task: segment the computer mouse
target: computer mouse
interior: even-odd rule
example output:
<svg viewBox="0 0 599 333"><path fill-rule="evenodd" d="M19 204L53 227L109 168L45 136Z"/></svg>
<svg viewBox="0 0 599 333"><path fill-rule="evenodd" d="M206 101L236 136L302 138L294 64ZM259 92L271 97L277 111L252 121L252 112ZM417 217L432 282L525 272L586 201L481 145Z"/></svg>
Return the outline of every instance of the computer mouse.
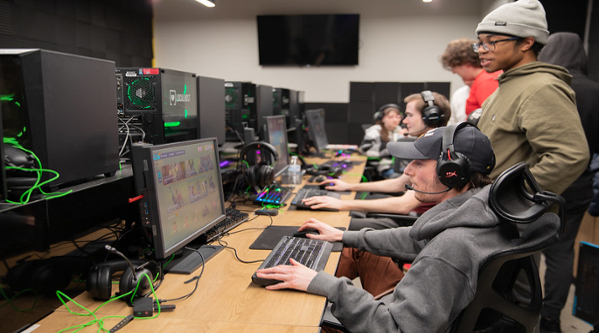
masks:
<svg viewBox="0 0 599 333"><path fill-rule="evenodd" d="M294 232L293 237L306 238L307 238L306 234L319 234L319 231L316 229L310 228L308 228L300 231L298 230Z"/></svg>
<svg viewBox="0 0 599 333"><path fill-rule="evenodd" d="M320 183L328 179L327 178L327 177L323 175L319 175L314 178L314 182L316 182Z"/></svg>

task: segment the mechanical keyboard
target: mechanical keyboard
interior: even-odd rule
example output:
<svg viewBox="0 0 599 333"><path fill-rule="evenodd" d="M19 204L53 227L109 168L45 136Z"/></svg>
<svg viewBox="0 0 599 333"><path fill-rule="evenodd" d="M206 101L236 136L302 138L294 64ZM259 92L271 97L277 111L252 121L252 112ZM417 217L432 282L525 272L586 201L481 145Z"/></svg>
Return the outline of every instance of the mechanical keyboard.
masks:
<svg viewBox="0 0 599 333"><path fill-rule="evenodd" d="M208 243L242 223L248 220L250 214L234 209L236 208L228 207L225 212L226 218L207 231L205 234L206 238L206 243Z"/></svg>
<svg viewBox="0 0 599 333"><path fill-rule="evenodd" d="M282 187L274 184L267 187L259 193L253 203L260 204L281 205L291 196L292 192L292 188L288 187Z"/></svg>
<svg viewBox="0 0 599 333"><path fill-rule="evenodd" d="M279 265L290 265L289 259L291 258L312 269L318 271L323 270L327 262L332 250L333 244L325 241L306 238L283 236L279 242L258 269L270 268ZM252 281L257 284L263 286L272 285L281 281L276 280L260 278L254 273L252 277Z"/></svg>
<svg viewBox="0 0 599 333"><path fill-rule="evenodd" d="M315 196L329 196L337 198L340 198L340 194L335 192L329 191L315 187L304 186L303 188L299 189L294 197L291 202L291 205L293 205L297 208L302 209L310 209L310 206L303 203L302 201L303 199ZM329 211L338 211L337 209L327 208L321 208L316 210Z"/></svg>

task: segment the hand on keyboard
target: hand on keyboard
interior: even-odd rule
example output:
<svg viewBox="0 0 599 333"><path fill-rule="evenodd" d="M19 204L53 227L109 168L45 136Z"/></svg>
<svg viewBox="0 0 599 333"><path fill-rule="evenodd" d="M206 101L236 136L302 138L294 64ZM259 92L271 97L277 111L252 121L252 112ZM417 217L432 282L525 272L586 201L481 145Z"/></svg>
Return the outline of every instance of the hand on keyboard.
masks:
<svg viewBox="0 0 599 333"><path fill-rule="evenodd" d="M313 279L317 274L317 272L304 266L292 259L290 259L291 265L281 265L274 267L265 269L257 270L256 275L260 278L276 280L282 281L279 283L267 286L266 289L272 290L287 289L294 289L302 291L307 291L308 286Z"/></svg>
<svg viewBox="0 0 599 333"><path fill-rule="evenodd" d="M313 196L315 197L310 197L302 200L303 203L310 206L311 209L330 208L340 210L346 210L348 209L345 202L342 200L328 196Z"/></svg>

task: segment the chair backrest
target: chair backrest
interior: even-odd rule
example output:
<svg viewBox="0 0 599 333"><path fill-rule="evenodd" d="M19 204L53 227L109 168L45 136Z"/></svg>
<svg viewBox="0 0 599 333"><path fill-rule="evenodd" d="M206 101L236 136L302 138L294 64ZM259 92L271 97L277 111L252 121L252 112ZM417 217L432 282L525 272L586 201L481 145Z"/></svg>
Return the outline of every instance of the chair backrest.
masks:
<svg viewBox="0 0 599 333"><path fill-rule="evenodd" d="M461 313L453 325L452 332L458 333L482 331L487 332L533 332L539 318L543 300L540 280L533 254L542 250L555 243L563 231L565 201L560 196L541 190L525 163L519 163L502 173L491 186L489 197L489 206L504 223L520 224L518 236L510 240L512 246L497 252L490 256L480 268L476 293L474 299ZM520 274L525 274L530 294L527 301L518 298L514 288ZM552 203L557 203L560 208L560 217L552 213L545 213Z"/></svg>

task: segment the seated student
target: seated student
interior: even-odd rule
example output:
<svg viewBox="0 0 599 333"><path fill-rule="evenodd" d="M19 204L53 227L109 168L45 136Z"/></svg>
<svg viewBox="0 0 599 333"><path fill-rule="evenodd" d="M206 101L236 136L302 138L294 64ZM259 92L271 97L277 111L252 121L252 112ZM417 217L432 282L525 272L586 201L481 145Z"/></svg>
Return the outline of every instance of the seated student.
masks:
<svg viewBox="0 0 599 333"><path fill-rule="evenodd" d="M386 148L387 143L397 141L402 134L399 125L403 119L403 114L398 104L384 104L374 115L374 125L365 130L365 135L359 147L364 152L367 157L373 157L380 158L377 167L378 173L384 178L389 178L393 173L393 162Z"/></svg>
<svg viewBox="0 0 599 333"><path fill-rule="evenodd" d="M353 286L348 278L336 278L323 271L316 272L294 261L290 264L257 271L259 277L283 281L265 288L272 290L291 288L325 296L333 303L332 313L349 332L445 332L458 315L475 297L478 268L490 254L498 250L496 245L502 237L503 224L487 205L491 180L487 176L494 166L494 154L489 140L476 128L466 123L460 123L454 136L454 149L470 162L472 172L470 177L457 186L449 187L442 183L436 169L442 150L442 140L446 127L432 130L412 143L390 143L389 149L393 156L413 159L405 171L415 189L420 190L415 195L418 200L438 204L421 216L413 226L383 230L364 229L359 231L341 231L311 218L299 229L312 228L319 230L319 234L307 237L331 241L342 241L344 245L377 255L412 262L411 269L396 283L393 292L377 299L367 291ZM371 270L361 256L347 258L359 269ZM378 277L385 278L385 272L378 272ZM377 267L393 268L392 264ZM442 177L445 184L451 178ZM444 156L441 161L445 162L449 159ZM446 129L453 131L453 126Z"/></svg>
<svg viewBox="0 0 599 333"><path fill-rule="evenodd" d="M348 210L364 212L371 212L401 214L407 214L411 212L422 213L432 206L431 204L423 204L415 198L413 191L407 191L401 196L367 200L342 200L326 196L315 196L303 200L314 209L325 208L332 208L340 210ZM417 137L436 127L445 126L451 115L450 104L443 95L434 92L426 97L432 96L434 107L424 100L423 94L412 94L403 99L406 104L406 116L404 120L410 136ZM360 191L398 194L405 191L405 186L408 182L408 176L401 176L397 178L379 181L354 184L349 184L338 179L328 180L322 183L333 184L326 187L327 190L342 191ZM388 218L375 218L353 217L350 226L350 230L358 230L364 227L382 229L399 226L396 221Z"/></svg>

